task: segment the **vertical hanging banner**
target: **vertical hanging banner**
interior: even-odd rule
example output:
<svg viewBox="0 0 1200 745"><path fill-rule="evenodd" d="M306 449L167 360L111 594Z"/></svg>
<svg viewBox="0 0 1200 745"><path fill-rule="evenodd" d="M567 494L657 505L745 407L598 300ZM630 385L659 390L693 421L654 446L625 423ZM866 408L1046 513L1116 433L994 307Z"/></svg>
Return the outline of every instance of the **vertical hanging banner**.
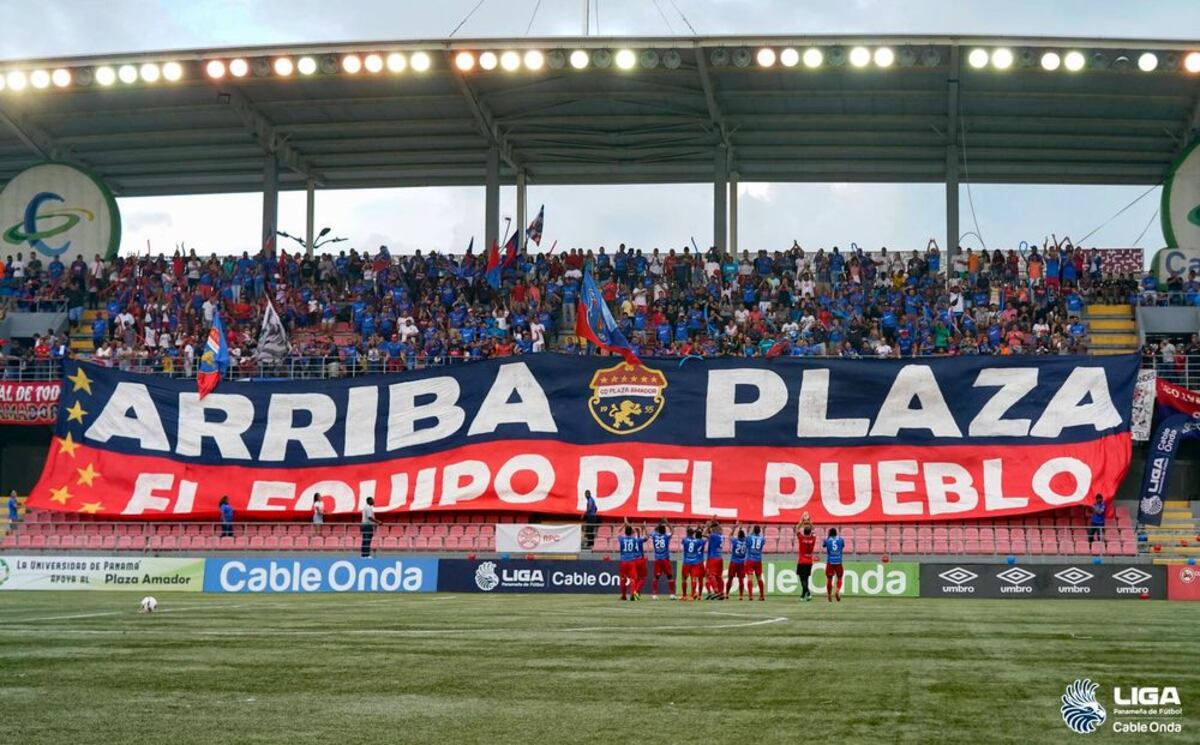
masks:
<svg viewBox="0 0 1200 745"><path fill-rule="evenodd" d="M794 522L806 511L818 522L919 521L1016 515L1089 503L1097 492L1111 498L1129 466L1131 404L1137 357L974 357L909 360L706 359L680 367L676 359L630 364L618 358L538 354L379 377L261 383L228 382L201 399L192 383L67 361L59 416L47 464L30 498L31 507L135 519L213 520L225 495L241 520L307 517L318 493L331 514L354 514L373 496L377 513L480 510L580 516L591 493L602 515L646 519Z"/></svg>
<svg viewBox="0 0 1200 745"><path fill-rule="evenodd" d="M1152 369L1144 369L1138 371L1134 392L1131 419L1131 427L1132 439L1136 442L1147 442L1150 437L1156 398L1156 372Z"/></svg>
<svg viewBox="0 0 1200 745"><path fill-rule="evenodd" d="M1138 522L1149 525L1161 525L1163 505L1168 487L1170 472L1181 440L1200 436L1200 392L1196 392L1159 378L1156 383L1159 423L1154 433L1146 462L1140 494Z"/></svg>

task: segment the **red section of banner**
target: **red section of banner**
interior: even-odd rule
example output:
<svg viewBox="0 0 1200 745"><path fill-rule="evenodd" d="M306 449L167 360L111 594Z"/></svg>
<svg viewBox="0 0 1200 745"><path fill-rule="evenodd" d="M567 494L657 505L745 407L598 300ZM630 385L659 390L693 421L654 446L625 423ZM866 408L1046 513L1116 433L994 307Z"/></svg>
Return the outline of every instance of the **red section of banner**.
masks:
<svg viewBox="0 0 1200 745"><path fill-rule="evenodd" d="M54 424L57 418L59 400L61 392L61 383L57 381L49 382L26 382L0 381L0 424L34 425L43 424Z"/></svg>
<svg viewBox="0 0 1200 745"><path fill-rule="evenodd" d="M1159 377L1156 381L1158 403L1194 417L1200 417L1200 392L1194 391L1179 385L1171 383Z"/></svg>
<svg viewBox="0 0 1200 745"><path fill-rule="evenodd" d="M31 507L134 519L215 520L220 496L228 496L240 519L283 519L310 516L315 493L322 494L327 514L355 514L369 495L375 498L377 513L468 510L511 511L580 516L586 491L592 491L603 515L610 517L693 519L711 518L794 523L805 510L817 521L838 523L975 519L1024 514L1091 502L1097 492L1110 500L1130 463L1130 434L1122 433L1083 443L1015 446L992 450L971 446L873 446L834 448L738 447L707 448L627 443L597 446L572 446L548 441L512 440L469 446L397 461L315 468L266 468L192 465L163 458L118 454L55 437L48 466L30 499Z"/></svg>
<svg viewBox="0 0 1200 745"><path fill-rule="evenodd" d="M1200 601L1200 566L1173 565L1168 567L1168 600Z"/></svg>

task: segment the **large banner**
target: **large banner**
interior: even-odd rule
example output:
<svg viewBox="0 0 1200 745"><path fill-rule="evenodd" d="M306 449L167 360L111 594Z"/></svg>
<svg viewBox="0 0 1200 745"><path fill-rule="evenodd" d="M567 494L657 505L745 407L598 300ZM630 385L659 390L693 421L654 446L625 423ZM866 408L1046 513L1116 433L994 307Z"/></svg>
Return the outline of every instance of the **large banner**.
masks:
<svg viewBox="0 0 1200 745"><path fill-rule="evenodd" d="M608 358L539 354L366 379L226 384L201 400L192 383L67 362L60 413L45 470L30 497L31 507L138 519L215 520L220 498L227 495L239 519L307 517L318 494L330 514L354 514L373 496L377 513L480 510L579 516L590 492L603 516L795 523L806 510L816 522L910 521L989 518L1088 504L1097 492L1111 499L1130 461L1130 412L1137 357L974 357L915 360L654 360L639 368Z"/></svg>
<svg viewBox="0 0 1200 745"><path fill-rule="evenodd" d="M920 565L920 596L925 597L1007 598L1117 598L1136 599L1144 596L1156 599L1166 599L1167 581L1165 567L1156 565L1084 564L947 564L925 563Z"/></svg>
<svg viewBox="0 0 1200 745"><path fill-rule="evenodd" d="M500 523L495 526L495 541L496 551L501 552L544 554L568 554L581 552L581 526L577 524L560 525Z"/></svg>
<svg viewBox="0 0 1200 745"><path fill-rule="evenodd" d="M1200 567L1192 565L1172 565L1167 567L1168 577L1168 598L1171 600L1200 601Z"/></svg>
<svg viewBox="0 0 1200 745"><path fill-rule="evenodd" d="M844 563L844 573L842 593L847 596L886 597L915 597L919 595L919 565L915 562L882 562L848 561ZM801 595L801 582L794 562L780 561L770 561L764 563L764 582L767 594ZM817 596L826 593L825 562L814 563L809 583L810 592Z"/></svg>
<svg viewBox="0 0 1200 745"><path fill-rule="evenodd" d="M441 592L500 593L551 593L620 594L619 565L614 561L583 560L579 561L551 560L476 560L442 559L439 563L437 590ZM642 592L649 592L649 578L642 587ZM663 590L666 591L666 581L662 579Z"/></svg>
<svg viewBox="0 0 1200 745"><path fill-rule="evenodd" d="M204 592L227 593L307 593L386 592L393 593L434 592L438 584L438 560L434 558L394 557L378 557L368 558L268 558L208 559L203 575Z"/></svg>
<svg viewBox="0 0 1200 745"><path fill-rule="evenodd" d="M200 592L203 586L205 559L193 558L116 557L35 555L0 555L0 590L124 590Z"/></svg>
<svg viewBox="0 0 1200 745"><path fill-rule="evenodd" d="M1161 525L1164 502L1168 497L1169 476L1181 441L1200 436L1200 394L1160 378L1157 382L1157 395L1159 422L1152 439L1144 470L1139 499L1138 523L1148 525Z"/></svg>
<svg viewBox="0 0 1200 745"><path fill-rule="evenodd" d="M30 382L0 381L0 425L9 424L23 425L54 424L57 418L57 407L62 385L58 381L48 382Z"/></svg>

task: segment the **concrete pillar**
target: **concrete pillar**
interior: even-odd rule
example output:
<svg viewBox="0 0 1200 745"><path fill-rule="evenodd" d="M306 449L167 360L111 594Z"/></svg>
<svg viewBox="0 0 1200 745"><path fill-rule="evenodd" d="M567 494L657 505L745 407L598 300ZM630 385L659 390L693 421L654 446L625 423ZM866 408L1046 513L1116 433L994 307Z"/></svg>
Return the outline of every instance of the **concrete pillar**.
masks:
<svg viewBox="0 0 1200 745"><path fill-rule="evenodd" d="M713 217L714 233L713 244L720 255L725 255L727 251L727 206L728 174L727 149L723 144L716 148L714 155L714 200Z"/></svg>
<svg viewBox="0 0 1200 745"><path fill-rule="evenodd" d="M315 233L314 229L315 221L315 181L311 179L307 181L306 206L306 255L312 258L314 251Z"/></svg>
<svg viewBox="0 0 1200 745"><path fill-rule="evenodd" d="M522 170L517 172L516 179L516 227L518 235L518 253L526 247L526 243L527 237L525 231L528 223L527 216L526 181L526 173Z"/></svg>
<svg viewBox="0 0 1200 745"><path fill-rule="evenodd" d="M959 247L960 230L959 221L959 146L958 138L959 126L959 85L960 51L955 45L950 51L949 77L947 87L947 120L945 170L946 202L946 240L943 258L947 279L951 274Z"/></svg>
<svg viewBox="0 0 1200 745"><path fill-rule="evenodd" d="M731 171L729 181L729 238L728 240L730 255L737 256L739 252L738 241L738 186L740 174L736 171Z"/></svg>
<svg viewBox="0 0 1200 745"><path fill-rule="evenodd" d="M260 246L265 249L269 247L273 250L276 246L276 237L278 214L278 164L274 154L268 154L264 160L262 229Z"/></svg>
<svg viewBox="0 0 1200 745"><path fill-rule="evenodd" d="M492 245L498 242L499 214L499 152L497 147L493 146L487 152L485 183L485 239L484 251L489 250Z"/></svg>

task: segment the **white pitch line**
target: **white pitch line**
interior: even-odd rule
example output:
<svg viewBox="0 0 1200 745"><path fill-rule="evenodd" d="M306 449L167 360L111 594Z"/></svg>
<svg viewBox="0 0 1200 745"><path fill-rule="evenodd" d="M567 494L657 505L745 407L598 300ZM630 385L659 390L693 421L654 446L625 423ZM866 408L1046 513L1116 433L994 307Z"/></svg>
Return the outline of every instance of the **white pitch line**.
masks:
<svg viewBox="0 0 1200 745"><path fill-rule="evenodd" d="M704 630L712 630L753 627L789 621L788 617L774 617L748 622L710 625L706 626L686 625L631 626L619 627L586 627L561 629L556 631L569 632L631 631L656 631L689 630L693 631Z"/></svg>
<svg viewBox="0 0 1200 745"><path fill-rule="evenodd" d="M112 611L108 612L102 612L56 616L6 620L6 623L27 623L64 620L110 616L123 614L127 611Z"/></svg>

